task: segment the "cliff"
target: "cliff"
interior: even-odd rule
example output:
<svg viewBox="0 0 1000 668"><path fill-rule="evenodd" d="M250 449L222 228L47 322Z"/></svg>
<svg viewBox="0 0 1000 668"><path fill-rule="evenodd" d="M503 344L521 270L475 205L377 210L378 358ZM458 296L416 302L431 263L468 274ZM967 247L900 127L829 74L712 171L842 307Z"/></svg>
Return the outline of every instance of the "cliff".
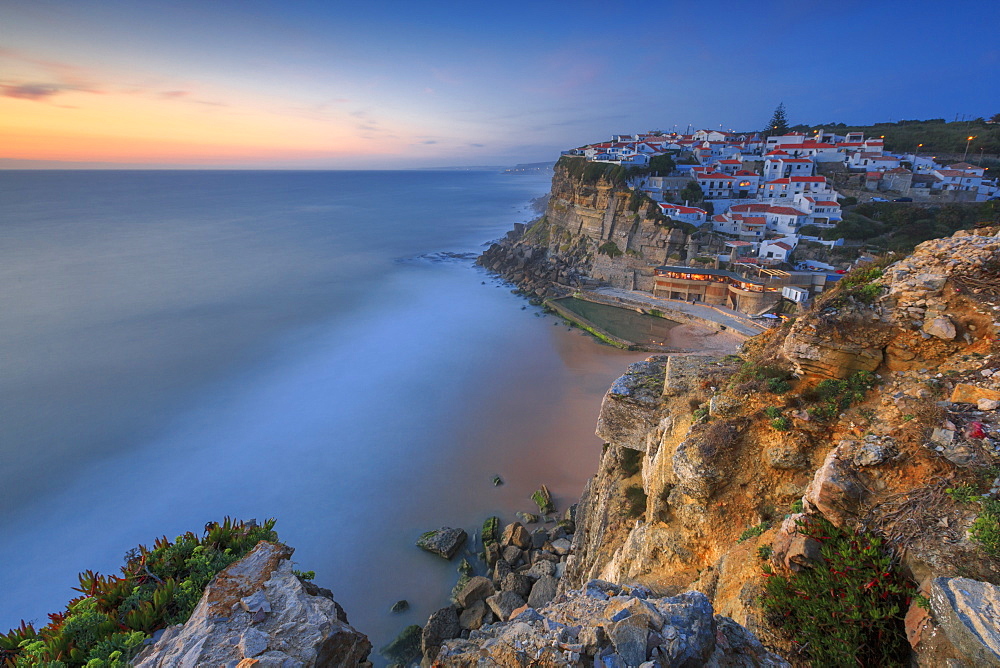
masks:
<svg viewBox="0 0 1000 668"><path fill-rule="evenodd" d="M479 263L521 286L526 292L540 296L552 296L588 284L593 280L605 282L619 288L652 290L652 266L685 260L703 252L722 252L713 236L699 233L689 224L671 220L662 214L654 201L625 187L620 167L598 163L587 163L581 158L562 158L555 167L550 196L544 215L522 234L514 233L489 248L479 259Z"/></svg>
<svg viewBox="0 0 1000 668"><path fill-rule="evenodd" d="M906 618L910 642L920 665L939 665L947 659L973 661L941 621L950 617L944 596L931 597L934 582L963 578L988 589L1000 580L999 526L989 504L997 496L1000 455L1000 345L1000 240L994 227L920 244L912 256L888 266L857 271L797 321L748 340L738 358L655 357L632 367L605 396L596 433L607 441L598 473L588 484L579 505L573 548L561 586L566 592L598 579L644 587L666 597L691 589L703 592L716 609L791 655L803 650L767 620L759 601L765 582L765 567L780 575L814 567L820 546L795 520L823 520L849 531L861 529L883 536L899 560L900 571L916 585ZM918 605L917 591L937 602L929 612Z"/></svg>

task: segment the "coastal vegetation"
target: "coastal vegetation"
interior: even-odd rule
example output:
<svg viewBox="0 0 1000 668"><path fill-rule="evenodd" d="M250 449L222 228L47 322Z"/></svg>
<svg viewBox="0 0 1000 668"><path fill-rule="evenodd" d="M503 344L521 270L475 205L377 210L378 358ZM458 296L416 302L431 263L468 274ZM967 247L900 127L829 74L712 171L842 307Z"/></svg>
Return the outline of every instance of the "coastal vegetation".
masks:
<svg viewBox="0 0 1000 668"><path fill-rule="evenodd" d="M50 614L50 623L38 630L23 621L20 627L0 636L0 663L17 667L44 665L54 668L85 666L89 668L124 668L146 638L159 629L186 621L199 601L205 587L217 573L243 557L261 540L276 542L279 538L273 530L276 520L270 519L261 524L227 519L207 524L201 537L190 531L172 541L164 537L156 539L151 550L141 544L127 554L119 576L104 576L89 570L79 575L79 591L82 595L71 600L64 611Z"/></svg>
<svg viewBox="0 0 1000 668"><path fill-rule="evenodd" d="M910 253L917 244L931 239L950 235L961 229L970 229L980 224L1000 222L1000 207L996 201L975 203L952 203L927 207L904 203L885 202L860 204L844 215L844 219L832 228L821 230L819 236L830 240L842 238L854 241L863 241L873 250Z"/></svg>
<svg viewBox="0 0 1000 668"><path fill-rule="evenodd" d="M884 137L886 150L912 154L919 146L919 154L930 156L938 153L955 154L964 153L968 137L973 136L970 157L976 155L981 147L986 155L1000 154L1000 123L989 124L984 117L966 121L948 122L944 118L922 120L906 120L878 123L866 126L848 125L841 123L830 123L810 125L799 124L789 127L791 131L802 132L810 134L821 129L842 134L850 132L863 132L865 136ZM995 166L998 161L983 159L983 166Z"/></svg>
<svg viewBox="0 0 1000 668"><path fill-rule="evenodd" d="M820 516L798 521L800 532L819 545L819 558L804 569L783 574L777 573L766 562L763 566L766 581L761 603L769 622L791 640L796 648L817 666L900 666L909 664L909 648L904 631L903 618L916 589L901 573L897 557L878 535L837 527Z"/></svg>

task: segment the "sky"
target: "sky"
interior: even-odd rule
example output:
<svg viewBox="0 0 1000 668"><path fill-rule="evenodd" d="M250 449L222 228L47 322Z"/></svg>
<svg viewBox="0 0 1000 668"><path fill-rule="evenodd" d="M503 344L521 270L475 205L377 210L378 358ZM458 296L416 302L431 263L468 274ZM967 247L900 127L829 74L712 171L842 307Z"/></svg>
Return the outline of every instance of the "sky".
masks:
<svg viewBox="0 0 1000 668"><path fill-rule="evenodd" d="M554 160L561 150L606 139L614 133L695 128L754 130L763 127L780 101L791 123L870 123L887 120L992 116L1000 111L1000 5L997 0L765 1L661 2L449 2L202 0L0 0L0 167L116 166L121 167L372 169L511 164Z"/></svg>

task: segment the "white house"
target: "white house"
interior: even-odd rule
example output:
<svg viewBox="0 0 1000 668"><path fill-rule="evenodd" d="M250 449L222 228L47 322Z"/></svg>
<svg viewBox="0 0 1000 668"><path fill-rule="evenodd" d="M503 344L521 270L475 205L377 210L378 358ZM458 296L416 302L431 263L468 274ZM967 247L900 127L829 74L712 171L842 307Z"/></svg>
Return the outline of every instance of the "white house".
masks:
<svg viewBox="0 0 1000 668"><path fill-rule="evenodd" d="M706 222L707 216L707 211L696 207L685 206L669 203L659 203L660 210L671 219L690 223L696 225L700 225Z"/></svg>
<svg viewBox="0 0 1000 668"><path fill-rule="evenodd" d="M788 257L797 246L798 240L796 236L789 236L784 238L769 240L763 240L760 244L758 251L758 257L763 261L776 264L787 261Z"/></svg>
<svg viewBox="0 0 1000 668"><path fill-rule="evenodd" d="M758 197L763 200L774 199L781 199L792 200L795 195L801 194L822 195L826 199L834 198L835 194L824 176L800 176L775 179L760 186Z"/></svg>
<svg viewBox="0 0 1000 668"><path fill-rule="evenodd" d="M707 173L698 173L696 176L697 181L703 192L705 197L709 199L720 198L728 198L732 197L733 189L733 184L737 177L720 172L711 172Z"/></svg>
<svg viewBox="0 0 1000 668"><path fill-rule="evenodd" d="M833 199L825 199L802 194L798 194L793 198L794 208L806 213L808 217L804 224L812 224L821 227L832 227L842 220L842 211L838 202Z"/></svg>
<svg viewBox="0 0 1000 668"><path fill-rule="evenodd" d="M787 157L783 155L771 155L766 157L763 172L763 179L767 181L785 177L798 176L810 176L814 175L815 165L811 159Z"/></svg>

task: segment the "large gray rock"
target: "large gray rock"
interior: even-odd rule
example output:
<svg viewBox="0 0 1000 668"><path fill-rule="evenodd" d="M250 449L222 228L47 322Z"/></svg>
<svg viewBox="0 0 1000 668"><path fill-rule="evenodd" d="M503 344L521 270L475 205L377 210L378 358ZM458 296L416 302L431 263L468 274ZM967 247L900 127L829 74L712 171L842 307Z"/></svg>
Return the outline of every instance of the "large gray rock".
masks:
<svg viewBox="0 0 1000 668"><path fill-rule="evenodd" d="M659 666L749 666L788 667L787 663L765 649L750 632L728 618L716 618L707 597L700 593L691 592L670 598L642 598L648 595L638 589L628 590L608 582L590 581L583 589L565 592L546 607L521 613L509 621L488 625L471 632L467 640L457 639L443 643L435 665L443 667L489 666L550 668L582 665L639 666L649 657Z"/></svg>
<svg viewBox="0 0 1000 668"><path fill-rule="evenodd" d="M555 597L559 580L551 575L543 575L534 584L527 599L527 604L533 608L540 608L546 605Z"/></svg>
<svg viewBox="0 0 1000 668"><path fill-rule="evenodd" d="M508 620L513 612L525 604L524 598L511 591L502 591L486 599L486 604L495 615L502 621Z"/></svg>
<svg viewBox="0 0 1000 668"><path fill-rule="evenodd" d="M444 641L458 637L461 633L461 628L457 611L452 605L432 613L422 631L421 640L421 649L425 658L433 660Z"/></svg>
<svg viewBox="0 0 1000 668"><path fill-rule="evenodd" d="M518 573L511 573L506 575L501 583L501 590L514 592L523 599L527 598L531 592L534 581L526 575Z"/></svg>
<svg viewBox="0 0 1000 668"><path fill-rule="evenodd" d="M463 611L459 617L459 624L462 629L473 630L480 628L483 624L487 613L487 607L484 600L477 600Z"/></svg>
<svg viewBox="0 0 1000 668"><path fill-rule="evenodd" d="M141 652L133 664L145 668L166 668L213 665L235 665L244 659L256 659L267 665L355 666L366 660L371 648L368 638L349 626L339 606L319 588L311 588L320 595L311 594L294 573L289 559L293 550L283 545L261 541L247 556L223 570L210 583L186 624L168 627L156 642Z"/></svg>
<svg viewBox="0 0 1000 668"><path fill-rule="evenodd" d="M443 527L437 530L429 531L420 536L416 544L420 548L438 555L450 560L462 546L467 538L467 534L463 529Z"/></svg>
<svg viewBox="0 0 1000 668"><path fill-rule="evenodd" d="M929 320L925 321L922 329L926 333L932 336L945 340L953 340L957 334L955 326L947 316L940 316Z"/></svg>
<svg viewBox="0 0 1000 668"><path fill-rule="evenodd" d="M987 583L965 578L936 577L931 583L931 607L938 624L953 645L975 666L1000 667L1000 587Z"/></svg>
<svg viewBox="0 0 1000 668"><path fill-rule="evenodd" d="M610 636L616 651L625 661L628 666L638 666L645 662L647 653L647 640L649 636L649 617L642 614L634 614L626 617L617 622L611 627Z"/></svg>
<svg viewBox="0 0 1000 668"><path fill-rule="evenodd" d="M484 600L495 593L495 589L490 579L483 576L473 576L459 593L456 597L456 601L460 607L467 608L477 601Z"/></svg>

